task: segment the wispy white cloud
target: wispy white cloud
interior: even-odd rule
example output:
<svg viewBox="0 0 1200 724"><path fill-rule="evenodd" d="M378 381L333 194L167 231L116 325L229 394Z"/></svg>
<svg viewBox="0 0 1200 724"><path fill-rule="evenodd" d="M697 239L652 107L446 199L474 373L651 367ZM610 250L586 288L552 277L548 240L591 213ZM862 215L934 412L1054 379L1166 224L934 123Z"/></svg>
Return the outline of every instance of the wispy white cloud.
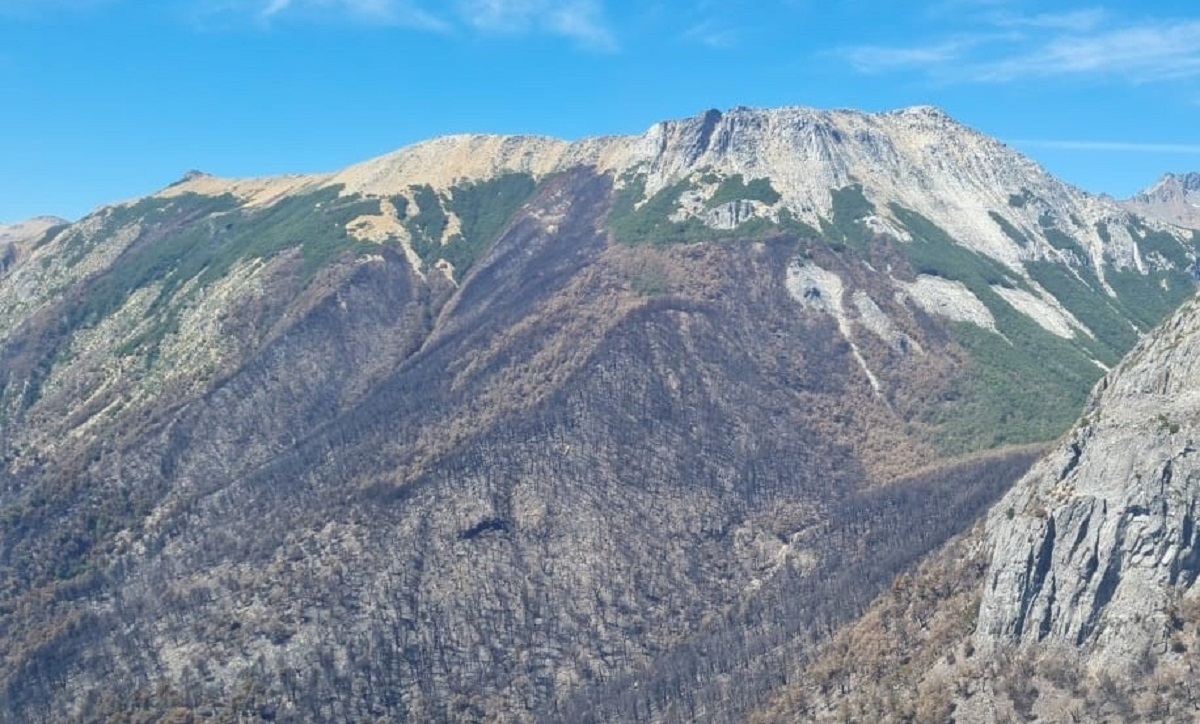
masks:
<svg viewBox="0 0 1200 724"><path fill-rule="evenodd" d="M735 47L738 43L740 38L738 31L713 19L709 19L696 23L683 32L683 39L715 49L727 49Z"/></svg>
<svg viewBox="0 0 1200 724"><path fill-rule="evenodd" d="M971 38L961 38L936 42L928 45L903 47L861 46L843 49L841 53L857 70L870 73L901 69L938 67L952 62L961 57L972 46L978 44L978 40Z"/></svg>
<svg viewBox="0 0 1200 724"><path fill-rule="evenodd" d="M452 2L435 2L431 0L194 0L202 17L251 18L271 26L297 20L324 21L341 18L372 25L399 26L434 32L472 31L489 35L550 35L569 39L590 50L612 51L618 48L616 37L606 20L603 0L456 0Z"/></svg>
<svg viewBox="0 0 1200 724"><path fill-rule="evenodd" d="M1032 139L1006 140L1009 145L1027 148L1036 148L1054 150L1149 153L1182 154L1200 154L1200 144L1164 143L1131 142L1121 141L1065 140Z"/></svg>
<svg viewBox="0 0 1200 724"><path fill-rule="evenodd" d="M619 47L616 38L606 20L603 6L599 0L460 0L458 7L462 20L479 31L492 34L519 34L539 32L570 38L593 50L612 51Z"/></svg>
<svg viewBox="0 0 1200 724"><path fill-rule="evenodd" d="M877 73L901 70L922 72L938 82L983 82L998 83L1064 77L1093 78L1145 83L1200 77L1200 19L1154 19L1127 23L1104 9L1097 8L1054 14L1017 15L1006 11L985 14L973 30L931 39L926 43L903 46L859 46L840 49L839 54L859 71Z"/></svg>
<svg viewBox="0 0 1200 724"><path fill-rule="evenodd" d="M279 20L293 14L335 13L359 21L375 24L401 26L427 30L443 31L449 28L448 23L420 7L406 0L259 0L259 17L266 21Z"/></svg>
<svg viewBox="0 0 1200 724"><path fill-rule="evenodd" d="M982 81L1007 81L1037 77L1094 75L1119 77L1137 82L1171 80L1200 76L1200 21L1184 22L1159 22L1092 33L1053 38L1032 50L996 60L977 64L967 72Z"/></svg>

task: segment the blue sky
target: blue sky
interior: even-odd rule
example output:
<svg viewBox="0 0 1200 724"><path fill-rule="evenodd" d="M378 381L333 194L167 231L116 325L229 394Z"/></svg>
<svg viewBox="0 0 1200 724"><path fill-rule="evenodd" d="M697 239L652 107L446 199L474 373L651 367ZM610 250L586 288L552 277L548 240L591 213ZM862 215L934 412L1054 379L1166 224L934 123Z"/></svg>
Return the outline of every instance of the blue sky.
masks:
<svg viewBox="0 0 1200 724"><path fill-rule="evenodd" d="M1016 146L1068 181L1091 191L1127 196L1168 171L1200 170L1200 6L1194 2L1084 3L1011 0L913 0L909 2L758 0L752 3L685 0L0 0L0 223L43 213L77 218L96 206L142 195L167 185L192 168L229 176L330 171L435 135L460 132L537 133L572 139L590 135L640 133L657 120L690 116L712 107L797 105L884 110L915 104L937 104L961 121Z"/></svg>

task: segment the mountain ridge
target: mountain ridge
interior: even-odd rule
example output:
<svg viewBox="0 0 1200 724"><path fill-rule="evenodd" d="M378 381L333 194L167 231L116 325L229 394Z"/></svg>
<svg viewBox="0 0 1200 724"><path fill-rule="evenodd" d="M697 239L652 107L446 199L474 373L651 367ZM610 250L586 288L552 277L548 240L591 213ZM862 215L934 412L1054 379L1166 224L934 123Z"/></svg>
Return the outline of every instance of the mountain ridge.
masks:
<svg viewBox="0 0 1200 724"><path fill-rule="evenodd" d="M1122 203L1129 210L1179 226L1192 229L1200 229L1200 173L1190 172L1181 174L1167 173L1155 184Z"/></svg>

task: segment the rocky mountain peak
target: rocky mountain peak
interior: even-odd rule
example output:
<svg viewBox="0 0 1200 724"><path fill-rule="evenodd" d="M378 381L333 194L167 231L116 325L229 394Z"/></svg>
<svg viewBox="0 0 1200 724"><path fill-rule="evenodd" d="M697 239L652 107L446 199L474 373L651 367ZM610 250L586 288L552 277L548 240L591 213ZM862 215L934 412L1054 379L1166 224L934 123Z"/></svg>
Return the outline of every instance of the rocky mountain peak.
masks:
<svg viewBox="0 0 1200 724"><path fill-rule="evenodd" d="M1123 206L1133 212L1171 224L1193 229L1200 229L1200 173L1191 172L1181 174L1167 173L1157 183L1124 202Z"/></svg>
<svg viewBox="0 0 1200 724"><path fill-rule="evenodd" d="M53 216L39 216L9 225L0 224L0 273L5 272L17 264L27 255L28 247L39 238L47 234L50 230L67 224L66 220Z"/></svg>
<svg viewBox="0 0 1200 724"><path fill-rule="evenodd" d="M1194 172L1181 174L1167 173L1155 184L1135 196L1134 200L1146 202L1157 201L1171 201L1195 192L1200 192L1200 173Z"/></svg>

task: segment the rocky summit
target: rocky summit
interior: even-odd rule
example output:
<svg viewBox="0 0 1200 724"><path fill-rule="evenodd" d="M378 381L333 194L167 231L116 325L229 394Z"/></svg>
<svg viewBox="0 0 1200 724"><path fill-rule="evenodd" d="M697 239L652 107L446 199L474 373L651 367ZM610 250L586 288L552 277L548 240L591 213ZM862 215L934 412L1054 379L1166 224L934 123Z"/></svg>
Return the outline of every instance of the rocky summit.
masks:
<svg viewBox="0 0 1200 724"><path fill-rule="evenodd" d="M333 174L229 181L193 171L156 195L100 209L75 224L41 229L0 272L0 721L61 721L140 717L209 720L739 720L774 701L796 661L807 661L920 559L964 532L1078 416L1092 386L1195 291L1197 234L1065 185L1016 152L929 107L885 113L742 108L657 124L640 136L566 142L534 137L459 136L433 140ZM1013 517L1053 544L1028 573L997 573L994 596L1014 604L980 610L987 629L1009 636L1103 637L1104 619L1078 621L1058 594L1120 603L1105 571L1129 569L1151 539L1159 505L1148 477L1145 497L1048 523L1033 503L1012 503ZM1056 566L1089 567L1063 536L1097 550L1095 582L1062 589ZM1173 502L1160 527L1185 526L1191 515ZM1191 548L1171 548L1186 578Z"/></svg>
<svg viewBox="0 0 1200 724"><path fill-rule="evenodd" d="M1166 222L1191 229L1200 229L1200 173L1192 172L1184 174L1166 174L1159 182L1125 202L1124 206L1134 212L1159 219Z"/></svg>

